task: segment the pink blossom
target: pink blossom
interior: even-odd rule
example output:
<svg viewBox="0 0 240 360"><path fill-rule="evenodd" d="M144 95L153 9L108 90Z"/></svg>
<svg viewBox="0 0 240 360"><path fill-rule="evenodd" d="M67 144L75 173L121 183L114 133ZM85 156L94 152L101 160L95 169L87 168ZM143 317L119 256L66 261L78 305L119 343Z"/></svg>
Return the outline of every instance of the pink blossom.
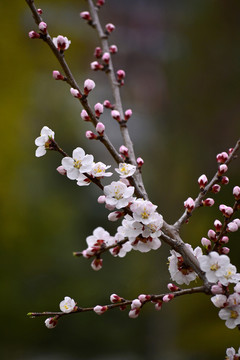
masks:
<svg viewBox="0 0 240 360"><path fill-rule="evenodd" d="M52 39L53 43L55 46L59 51L63 51L68 49L71 43L71 42L68 38L61 35L57 35L59 36L55 37Z"/></svg>

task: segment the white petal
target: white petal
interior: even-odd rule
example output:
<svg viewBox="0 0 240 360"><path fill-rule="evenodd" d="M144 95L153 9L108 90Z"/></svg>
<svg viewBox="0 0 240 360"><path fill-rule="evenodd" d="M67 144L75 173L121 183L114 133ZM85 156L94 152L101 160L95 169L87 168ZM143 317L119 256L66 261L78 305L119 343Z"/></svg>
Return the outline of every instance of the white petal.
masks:
<svg viewBox="0 0 240 360"><path fill-rule="evenodd" d="M37 148L35 154L36 157L40 157L46 154L46 151L45 146L41 146Z"/></svg>

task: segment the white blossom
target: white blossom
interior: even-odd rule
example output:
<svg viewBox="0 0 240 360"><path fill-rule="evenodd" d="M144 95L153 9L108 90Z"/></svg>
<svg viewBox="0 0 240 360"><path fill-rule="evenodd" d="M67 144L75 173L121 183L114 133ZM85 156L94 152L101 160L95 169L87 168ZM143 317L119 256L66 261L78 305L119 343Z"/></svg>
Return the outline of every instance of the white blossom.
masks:
<svg viewBox="0 0 240 360"><path fill-rule="evenodd" d="M67 177L72 180L78 179L80 173L87 173L91 172L93 165L93 156L91 155L85 155L85 151L81 148L79 147L74 150L73 149L72 157L64 157L62 160L62 165L67 172Z"/></svg>
<svg viewBox="0 0 240 360"><path fill-rule="evenodd" d="M136 167L137 166L126 163L120 163L119 166L119 168L115 168L115 171L119 174L121 178L124 178L132 176L135 172L136 171Z"/></svg>
<svg viewBox="0 0 240 360"><path fill-rule="evenodd" d="M99 249L100 249L101 245L104 244L108 244L108 242L111 238L109 233L101 227L97 227L93 232L93 235L88 236L86 239L86 241L88 245L89 248L93 247Z"/></svg>
<svg viewBox="0 0 240 360"><path fill-rule="evenodd" d="M49 141L54 138L55 133L49 128L46 126L45 126L41 129L40 136L35 139L35 143L38 147L35 153L36 157L40 157L46 154L46 150L48 149Z"/></svg>
<svg viewBox="0 0 240 360"><path fill-rule="evenodd" d="M210 282L216 283L218 281L225 281L224 279L224 275L225 275L230 264L230 260L228 256L226 255L220 255L216 252L212 251L214 252L211 252L207 255L200 256L198 260L199 260L200 266L202 271L203 270L206 274L207 280Z"/></svg>
<svg viewBox="0 0 240 360"><path fill-rule="evenodd" d="M105 177L110 177L112 174L112 172L107 172L105 171L112 166L108 165L108 166L101 162L96 162L98 163L93 164L93 166L91 170L90 175L91 175L98 178Z"/></svg>
<svg viewBox="0 0 240 360"><path fill-rule="evenodd" d="M134 187L131 186L127 187L124 183L120 181L116 182L113 181L111 184L104 187L104 193L106 197L105 200L106 204L112 206L116 207L118 209L125 207L133 200Z"/></svg>
<svg viewBox="0 0 240 360"><path fill-rule="evenodd" d="M235 307L230 307L224 308L219 311L219 317L223 320L225 320L225 324L229 329L233 329L234 328L238 325L240 324L240 306L233 306Z"/></svg>
<svg viewBox="0 0 240 360"><path fill-rule="evenodd" d="M60 302L59 307L60 305L60 310L65 313L69 313L73 311L74 311L76 304L74 300L67 296L66 296L63 301Z"/></svg>
<svg viewBox="0 0 240 360"><path fill-rule="evenodd" d="M221 294L218 294L216 295L212 297L211 296L211 300L214 305L215 306L219 308L221 308L227 305L227 297L225 295Z"/></svg>
<svg viewBox="0 0 240 360"><path fill-rule="evenodd" d="M157 206L152 204L150 201L141 199L137 199L131 204L130 208L133 213L133 218L137 221L141 222L145 225L147 225L155 221L155 211L157 207Z"/></svg>

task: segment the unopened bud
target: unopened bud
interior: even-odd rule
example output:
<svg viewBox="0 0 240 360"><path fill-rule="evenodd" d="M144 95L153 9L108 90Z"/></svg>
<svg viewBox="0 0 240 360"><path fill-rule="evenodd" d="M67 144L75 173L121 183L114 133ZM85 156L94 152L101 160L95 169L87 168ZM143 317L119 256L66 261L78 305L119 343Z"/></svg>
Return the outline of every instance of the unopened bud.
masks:
<svg viewBox="0 0 240 360"><path fill-rule="evenodd" d="M124 116L126 122L132 115L132 111L133 110L130 109L126 110Z"/></svg>
<svg viewBox="0 0 240 360"><path fill-rule="evenodd" d="M117 79L120 80L124 79L126 75L124 70L121 69L117 71Z"/></svg>
<svg viewBox="0 0 240 360"><path fill-rule="evenodd" d="M103 68L103 64L102 66L98 61L93 61L95 62L91 62L90 66L92 70L97 71L97 70L101 70Z"/></svg>
<svg viewBox="0 0 240 360"><path fill-rule="evenodd" d="M57 170L59 174L64 175L68 174L67 173L67 172L64 168L63 166L59 166L56 170Z"/></svg>
<svg viewBox="0 0 240 360"><path fill-rule="evenodd" d="M87 79L86 81L85 79L84 86L84 91L85 95L88 95L90 91L92 91L95 87L95 82L93 80L89 79Z"/></svg>
<svg viewBox="0 0 240 360"><path fill-rule="evenodd" d="M221 254L225 254L225 255L229 254L230 250L228 247L223 247L220 249L221 253Z"/></svg>
<svg viewBox="0 0 240 360"><path fill-rule="evenodd" d="M63 80L64 78L64 77L58 70L54 70L52 74L53 78L56 80Z"/></svg>
<svg viewBox="0 0 240 360"><path fill-rule="evenodd" d="M228 168L226 164L221 164L218 169L218 176L220 176L227 172Z"/></svg>
<svg viewBox="0 0 240 360"><path fill-rule="evenodd" d="M228 236L224 236L220 239L219 243L220 241L220 244L227 244L229 241L229 237Z"/></svg>
<svg viewBox="0 0 240 360"><path fill-rule="evenodd" d="M151 298L151 296L150 295L140 294L138 297L138 298L141 302L142 303L150 300Z"/></svg>
<svg viewBox="0 0 240 360"><path fill-rule="evenodd" d="M121 145L119 149L119 152L125 156L126 157L130 156L128 154L128 148L126 146L122 145Z"/></svg>
<svg viewBox="0 0 240 360"><path fill-rule="evenodd" d="M195 205L195 201L190 197L184 202L184 207L186 208L188 212L190 212L194 209Z"/></svg>
<svg viewBox="0 0 240 360"><path fill-rule="evenodd" d="M88 11L84 11L80 13L80 17L85 20L90 21L91 19L90 13Z"/></svg>
<svg viewBox="0 0 240 360"><path fill-rule="evenodd" d="M227 231L232 232L236 232L238 230L238 226L235 222L231 222L229 223L228 223L227 227Z"/></svg>
<svg viewBox="0 0 240 360"><path fill-rule="evenodd" d="M91 140L96 139L97 139L97 135L92 132L93 131L87 130L89 131L86 131L85 135L87 139Z"/></svg>
<svg viewBox="0 0 240 360"><path fill-rule="evenodd" d="M108 216L108 220L111 221L116 221L124 215L124 212L118 211L113 211L115 212L111 212Z"/></svg>
<svg viewBox="0 0 240 360"><path fill-rule="evenodd" d="M171 301L174 297L174 294L170 293L171 294L167 294L163 296L162 300L163 302L167 302Z"/></svg>
<svg viewBox="0 0 240 360"><path fill-rule="evenodd" d="M77 89L71 88L70 89L70 93L71 93L73 97L77 98L81 98L82 97L80 93Z"/></svg>
<svg viewBox="0 0 240 360"><path fill-rule="evenodd" d="M98 305L94 307L93 310L96 314L101 315L109 309L107 308L109 307L105 306Z"/></svg>
<svg viewBox="0 0 240 360"><path fill-rule="evenodd" d="M47 318L45 321L45 326L49 329L55 328L57 324L57 319L54 317L50 317L52 318Z"/></svg>
<svg viewBox="0 0 240 360"><path fill-rule="evenodd" d="M208 250L212 249L211 248L211 241L208 239L204 237L201 239L201 244Z"/></svg>
<svg viewBox="0 0 240 360"><path fill-rule="evenodd" d="M140 169L143 165L144 163L144 160L140 157L138 157L136 161L137 161L137 164Z"/></svg>
<svg viewBox="0 0 240 360"><path fill-rule="evenodd" d="M119 111L115 110L112 110L111 113L111 117L112 115L113 119L117 120L119 123L121 119L120 120L120 115Z"/></svg>
<svg viewBox="0 0 240 360"><path fill-rule="evenodd" d="M47 30L47 24L46 23L42 21L43 22L40 22L38 26L40 31L41 31L45 34Z"/></svg>
<svg viewBox="0 0 240 360"><path fill-rule="evenodd" d="M226 176L222 176L221 178L221 182L223 185L227 185L229 182L229 178Z"/></svg>
<svg viewBox="0 0 240 360"><path fill-rule="evenodd" d="M214 226L217 232L219 232L220 231L222 227L222 224L217 218L214 222Z"/></svg>
<svg viewBox="0 0 240 360"><path fill-rule="evenodd" d="M203 199L202 203L204 206L208 206L209 207L213 206L215 202L214 203L214 199L210 198L208 198L204 200Z"/></svg>
<svg viewBox="0 0 240 360"><path fill-rule="evenodd" d="M102 61L106 63L107 65L109 62L110 58L110 54L107 52L105 52L102 56Z"/></svg>
<svg viewBox="0 0 240 360"><path fill-rule="evenodd" d="M216 240L216 232L214 230L210 229L208 232L208 235L209 239L214 240Z"/></svg>
<svg viewBox="0 0 240 360"><path fill-rule="evenodd" d="M200 188L201 189L203 190L207 184L208 182L208 180L205 174L201 175L198 179L198 183Z"/></svg>
<svg viewBox="0 0 240 360"><path fill-rule="evenodd" d="M235 186L233 189L233 194L236 200L240 200L240 187L239 186Z"/></svg>
<svg viewBox="0 0 240 360"><path fill-rule="evenodd" d="M85 121L90 121L90 118L86 110L83 109L81 112L81 118Z"/></svg>
<svg viewBox="0 0 240 360"><path fill-rule="evenodd" d="M99 122L98 122L96 126L96 131L97 131L99 135L103 135L103 134L105 130L105 125L103 123Z"/></svg>
<svg viewBox="0 0 240 360"><path fill-rule="evenodd" d="M118 303L122 301L122 298L120 297L116 294L112 294L110 297L111 304L112 303Z"/></svg>
<svg viewBox="0 0 240 360"><path fill-rule="evenodd" d="M118 52L118 49L116 45L111 45L109 48L110 53L114 54Z"/></svg>
<svg viewBox="0 0 240 360"><path fill-rule="evenodd" d="M102 55L102 51L101 47L96 47L94 52L94 56L99 59L99 57L100 59Z"/></svg>
<svg viewBox="0 0 240 360"><path fill-rule="evenodd" d="M172 292L181 290L180 289L180 288L174 284L173 283L170 283L167 285L168 289Z"/></svg>
<svg viewBox="0 0 240 360"><path fill-rule="evenodd" d="M98 118L100 117L104 110L104 108L102 104L101 103L97 103L96 105L95 103L94 110L95 108L95 113Z"/></svg>
<svg viewBox="0 0 240 360"><path fill-rule="evenodd" d="M40 38L40 34L34 31L31 31L28 33L29 37L29 38L33 39Z"/></svg>
<svg viewBox="0 0 240 360"><path fill-rule="evenodd" d="M104 195L100 195L97 200L99 204L104 204L105 202L106 196Z"/></svg>
<svg viewBox="0 0 240 360"><path fill-rule="evenodd" d="M43 12L42 9L38 8L40 9L37 9L37 13L40 15L42 15Z"/></svg>
<svg viewBox="0 0 240 360"><path fill-rule="evenodd" d="M133 319L138 317L140 312L140 310L138 309L132 309L134 310L130 310L128 314L129 318L132 318Z"/></svg>
<svg viewBox="0 0 240 360"><path fill-rule="evenodd" d="M97 258L93 260L91 264L92 269L96 271L98 271L102 268L103 260L101 259L97 259Z"/></svg>
<svg viewBox="0 0 240 360"><path fill-rule="evenodd" d="M104 106L105 107L109 109L113 109L114 107L110 102L109 100L105 100L103 104Z"/></svg>
<svg viewBox="0 0 240 360"><path fill-rule="evenodd" d="M212 191L213 193L217 193L221 190L221 186L218 184L214 184L212 187Z"/></svg>
<svg viewBox="0 0 240 360"><path fill-rule="evenodd" d="M225 163L228 158L228 154L226 152L222 152L222 153L217 154L216 158L218 163Z"/></svg>
<svg viewBox="0 0 240 360"><path fill-rule="evenodd" d="M115 26L111 23L107 23L109 24L106 24L105 29L106 27L107 32L110 33L114 31L115 30Z"/></svg>

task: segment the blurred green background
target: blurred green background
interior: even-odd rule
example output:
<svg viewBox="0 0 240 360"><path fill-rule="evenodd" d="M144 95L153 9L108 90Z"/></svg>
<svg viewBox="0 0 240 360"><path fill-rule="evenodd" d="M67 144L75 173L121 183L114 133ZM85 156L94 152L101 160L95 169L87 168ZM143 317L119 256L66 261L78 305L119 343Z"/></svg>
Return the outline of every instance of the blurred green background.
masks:
<svg viewBox="0 0 240 360"><path fill-rule="evenodd" d="M81 108L76 100L70 95L68 85L52 80L52 70L60 69L54 57L42 41L28 39L28 31L37 29L25 1L12 0L1 2L2 19L1 50L1 188L1 313L2 329L0 353L2 359L25 360L75 359L144 360L171 359L175 360L224 359L225 347L239 347L239 331L227 329L207 296L197 295L177 299L156 312L151 304L146 306L137 320L129 320L127 312L111 311L100 317L90 313L63 318L54 330L46 329L43 318L32 320L25 315L30 311L58 310L58 303L67 295L75 299L81 307L108 303L110 294L114 292L127 298L133 298L142 293L162 293L168 282L167 257L170 249L164 244L159 251L142 254L133 251L123 259L116 259L107 254L104 258L104 268L99 272L94 272L86 259L73 259L72 252L86 248L85 239L100 224L113 234L117 225L106 222L108 211L95 201L100 192L92 186L83 189L55 171L61 160L59 155L51 152L42 158L36 159L34 141L45 124L55 131L58 143L69 153L77 146L81 146L97 160L115 166L106 151L99 143L86 141L84 135L89 126L80 119ZM182 213L184 200L189 196L196 197L198 190L197 179L203 172L210 178L216 171L215 155L233 146L240 134L240 65L240 2L219 0L155 0L108 0L101 12L102 23L113 22L117 29L111 36L110 42L118 46L119 52L114 59L116 69L123 68L126 72L126 85L122 90L124 108L132 108L134 114L129 123L137 154L145 159L143 174L150 197L168 222L173 223ZM92 105L106 99L113 100L105 74L91 72L89 64L93 59L93 49L99 44L96 33L79 18L79 12L86 9L86 1L41 0L35 5L43 9L43 18L48 24L51 36L64 35L73 41L65 57L81 87L86 78L93 78L97 85L89 100ZM216 207L197 211L182 231L183 239L195 247L220 215ZM232 187L239 184L239 160L232 164L229 171L230 183L215 197L217 206L222 203L233 204ZM118 128L106 111L103 118L110 137L117 147L122 144ZM240 268L239 249L239 233L231 237L232 262Z"/></svg>

